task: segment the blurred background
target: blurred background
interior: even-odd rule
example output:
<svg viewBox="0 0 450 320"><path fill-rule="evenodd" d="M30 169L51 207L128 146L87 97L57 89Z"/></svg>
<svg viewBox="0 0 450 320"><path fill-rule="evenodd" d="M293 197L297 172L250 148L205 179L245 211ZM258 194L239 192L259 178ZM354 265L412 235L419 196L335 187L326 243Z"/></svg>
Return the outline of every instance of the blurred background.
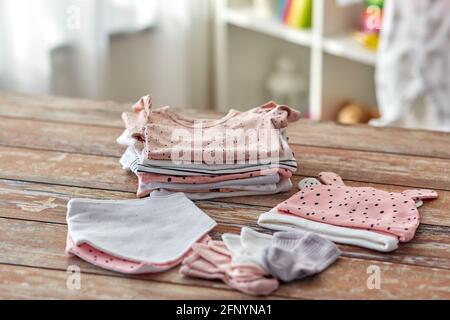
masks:
<svg viewBox="0 0 450 320"><path fill-rule="evenodd" d="M245 110L272 99L279 103L286 103L302 111L303 115L314 120L330 120L345 123L369 123L378 126L395 126L450 131L450 9L449 0L169 0L0 0L0 90L29 93L58 95L125 102L133 102L146 93L152 94L156 105L169 105L179 108L225 111L231 108Z"/></svg>

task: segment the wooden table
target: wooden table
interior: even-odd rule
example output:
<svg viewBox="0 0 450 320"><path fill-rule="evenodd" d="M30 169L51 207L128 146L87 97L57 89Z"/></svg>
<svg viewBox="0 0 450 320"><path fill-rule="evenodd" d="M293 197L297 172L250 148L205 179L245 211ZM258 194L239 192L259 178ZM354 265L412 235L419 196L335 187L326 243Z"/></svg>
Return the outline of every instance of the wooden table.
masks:
<svg viewBox="0 0 450 320"><path fill-rule="evenodd" d="M230 290L221 283L184 278L175 270L159 274L140 276L126 276L100 269L74 257L67 257L64 252L66 233L66 203L72 197L83 197L106 199L120 199L133 198L137 183L134 176L123 171L117 161L124 148L116 144L115 139L124 130L120 113L130 106L109 102L98 102L62 98L0 93L0 298L155 298L172 299L249 298L243 294ZM387 190L398 191L415 187L436 189L440 195L438 200L427 202L420 210L422 224L413 240L400 246L395 252L387 254L349 246L339 246L344 255L339 261L320 275L283 285L271 297L278 298L333 299L450 298L450 134L444 133L395 129L379 129L366 126L344 126L331 123L314 123L303 120L289 128L290 140L300 166L294 180L295 185L304 176L316 176L321 170L333 171L341 175L347 184L355 186L368 185ZM257 196L198 201L198 205L220 224L211 235L218 238L222 232L238 232L241 226L256 227L257 216L287 198L297 190L293 189L288 193L269 196ZM67 290L67 267L77 264L82 270L80 290ZM366 284L368 276L367 269L371 264L381 268L381 289L368 289Z"/></svg>

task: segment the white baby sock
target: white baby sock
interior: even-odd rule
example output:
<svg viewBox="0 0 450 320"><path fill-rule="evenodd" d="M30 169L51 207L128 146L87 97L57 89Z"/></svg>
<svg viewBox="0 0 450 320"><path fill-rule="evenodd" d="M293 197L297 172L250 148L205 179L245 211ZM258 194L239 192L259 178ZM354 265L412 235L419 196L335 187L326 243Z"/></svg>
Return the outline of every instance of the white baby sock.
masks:
<svg viewBox="0 0 450 320"><path fill-rule="evenodd" d="M238 264L242 265L251 264L256 265L268 273L268 269L264 261L264 253L265 249L271 246L272 240L272 236L270 235L260 233L244 226L241 230L241 235L229 234L223 234L222 238L229 251L232 253L232 260L233 264Z"/></svg>

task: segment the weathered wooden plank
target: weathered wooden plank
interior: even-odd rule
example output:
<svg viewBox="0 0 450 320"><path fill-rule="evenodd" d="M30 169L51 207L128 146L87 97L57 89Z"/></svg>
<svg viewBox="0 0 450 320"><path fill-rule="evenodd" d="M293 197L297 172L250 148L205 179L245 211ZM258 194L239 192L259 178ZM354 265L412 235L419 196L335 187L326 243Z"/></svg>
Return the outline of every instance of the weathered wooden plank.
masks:
<svg viewBox="0 0 450 320"><path fill-rule="evenodd" d="M125 148L116 143L116 138L123 132L122 128L64 123L58 123L47 121L42 121L23 119L16 119L0 118L0 145L14 147L22 147L45 150L107 156L121 156Z"/></svg>
<svg viewBox="0 0 450 320"><path fill-rule="evenodd" d="M137 183L136 177L122 170L117 158L75 154L49 151L35 150L20 148L0 147L0 178L50 183L57 184L78 186L108 189L124 191L135 191Z"/></svg>
<svg viewBox="0 0 450 320"><path fill-rule="evenodd" d="M347 298L356 299L379 298L447 298L450 293L450 270L437 269L367 260L356 259L343 257L335 264L321 274L304 281L294 282L283 286L276 292L274 296L293 298ZM64 270L70 265L78 265L84 274L89 273L115 275L109 272L88 264L75 257L68 257L63 253L66 233L66 229L63 225L40 223L28 221L17 221L9 219L0 219L0 263ZM142 279L163 282L220 288L225 288L221 283L185 278L179 275L176 269L165 273L132 277ZM369 290L366 285L367 277L367 268L370 264L380 266L382 283L381 290Z"/></svg>
<svg viewBox="0 0 450 320"><path fill-rule="evenodd" d="M64 123L81 124L89 124L93 125L123 128L124 126L121 116L121 112L130 110L134 102L125 103L121 103L110 101L103 101L91 100L58 96L38 95L20 93L0 92L0 116L13 118L41 120ZM213 118L220 116L217 112L206 110L201 111L190 109L183 109L182 112L188 115L209 118ZM141 97L136 97L136 102L137 100Z"/></svg>
<svg viewBox="0 0 450 320"><path fill-rule="evenodd" d="M288 130L289 139L290 143L300 145L365 151L431 157L450 158L450 133L434 131L404 129L402 128L379 128L366 125L345 125L332 122L314 122L303 119L295 123L289 125Z"/></svg>
<svg viewBox="0 0 450 320"><path fill-rule="evenodd" d="M0 181L0 217L65 224L66 206L68 200L73 197L85 197L103 199L120 199L133 198L132 193L116 192L92 189L85 189L7 181ZM393 253L387 255L360 248L348 246L340 246L346 256L369 259L412 264L450 269L450 228L442 228L423 224L420 227L414 240L408 244L404 244ZM206 201L200 201L196 203L221 225L215 229L215 235L219 238L221 233L228 232L239 233L241 226L248 226L259 229L256 223L258 216L268 209L264 207L234 204L230 203Z"/></svg>
<svg viewBox="0 0 450 320"><path fill-rule="evenodd" d="M185 300L196 299L248 299L253 297L233 291L216 288L200 287L171 284L130 278L82 273L80 283L80 290L69 289L67 285L68 273L64 271L53 270L7 265L0 265L0 299L67 299L71 300L80 299L147 299L164 300L181 299Z"/></svg>
<svg viewBox="0 0 450 320"><path fill-rule="evenodd" d="M118 127L123 127L123 122L120 116L123 111L130 109L130 104L122 104L110 101L97 101L75 98L13 93L4 92L0 92L0 116L30 119L47 120L66 123L77 123L99 125Z"/></svg>
<svg viewBox="0 0 450 320"><path fill-rule="evenodd" d="M326 148L299 146L293 144L292 148L296 155L296 159L301 167L296 174L315 176L322 171L331 171L340 175L344 179L357 181L407 186L423 188L450 190L450 161L447 159L429 158L414 156L399 155Z"/></svg>
<svg viewBox="0 0 450 320"><path fill-rule="evenodd" d="M392 264L387 262L378 262L367 260L352 259L343 257L338 260L334 265L324 272L314 277L300 281L290 283L282 287L277 294L284 294L288 296L292 293L301 292L302 298L309 299L348 299L354 300L359 299L450 299L450 274L448 270L435 269L403 265ZM380 276L381 284L380 289L369 289L367 284L372 282L367 278L373 273L373 268L377 268L380 272ZM333 292L338 288L338 293Z"/></svg>

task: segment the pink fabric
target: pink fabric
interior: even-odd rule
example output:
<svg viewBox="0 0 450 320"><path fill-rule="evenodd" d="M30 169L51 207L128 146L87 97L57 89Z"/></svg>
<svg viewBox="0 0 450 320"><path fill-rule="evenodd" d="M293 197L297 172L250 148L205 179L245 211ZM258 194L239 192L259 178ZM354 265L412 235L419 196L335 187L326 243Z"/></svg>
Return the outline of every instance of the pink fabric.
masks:
<svg viewBox="0 0 450 320"><path fill-rule="evenodd" d="M412 239L419 224L419 215L414 199L437 199L437 192L430 190L406 190L401 193L388 192L369 187L352 187L346 186L337 174L329 172L323 172L319 174L319 179L325 184L317 186L309 186L298 192L286 201L278 205L277 209L283 213L292 214L314 221L340 226L363 229L398 236L400 241L406 242Z"/></svg>
<svg viewBox="0 0 450 320"><path fill-rule="evenodd" d="M267 175L278 174L283 177L288 178L292 177L292 172L286 169L278 168L270 168L272 169L267 169L250 172L230 174L215 175L207 176L175 176L142 172L137 173L139 184L143 184L155 182L165 182L178 183L195 184L210 183L249 178Z"/></svg>
<svg viewBox="0 0 450 320"><path fill-rule="evenodd" d="M194 253L190 250L181 258L171 262L161 264L157 263L151 264L146 264L115 257L96 248L86 243L80 245L76 245L68 233L66 244L66 254L75 255L88 262L99 267L117 272L128 274L135 274L155 272L162 272L172 268L180 264L185 259L189 257ZM197 243L206 244L211 239L207 234Z"/></svg>
<svg viewBox="0 0 450 320"><path fill-rule="evenodd" d="M144 153L148 159L163 160L170 160L172 152L181 141L173 141L179 137L173 135L175 130L180 129L189 134L184 136L184 140L191 146L191 160L197 159L199 154L202 155L213 152L219 148L224 152L223 159L226 159L225 151L233 147L236 151L245 155L245 159L250 159L252 154L257 154L259 159L276 157L285 155L282 147L276 148L269 143L266 154L260 154L262 138L265 134L269 138L273 129L279 129L287 127L288 123L296 121L300 118L300 113L290 107L269 102L263 105L244 112L232 110L223 118L216 120L195 119L172 112L169 107L164 107L154 110L152 106L152 100L150 96L143 96L133 107L133 112L123 112L122 117L128 130L134 138L144 142ZM225 148L226 138L225 131L233 128L236 138L232 147ZM252 144L248 138L247 129L258 130L258 141ZM202 134L201 142L198 141L198 131ZM202 129L193 129L200 124ZM217 132L221 134L219 138ZM240 131L235 129L244 129Z"/></svg>
<svg viewBox="0 0 450 320"><path fill-rule="evenodd" d="M177 189L165 188L166 191L174 192L195 193L209 193L214 192L227 193L243 191L250 190L257 192L265 192L270 191L275 192L277 188L277 184L271 185L255 185L252 190L252 185L243 186L239 186L233 187L234 186L212 189ZM136 193L137 197L145 197L149 195L153 191L157 189L149 188L146 185L139 182L138 185L137 191ZM283 184L288 178L284 178L284 175L279 175L281 176L279 184Z"/></svg>
<svg viewBox="0 0 450 320"><path fill-rule="evenodd" d="M278 281L274 278L270 277L266 277L264 272L256 266L248 267L241 267L237 265L232 266L231 259L231 255L222 241L209 241L208 244L195 244L192 248L194 254L184 260L179 272L183 275L193 277L211 280L221 280L233 289L252 295L267 295L277 289L279 285Z"/></svg>

